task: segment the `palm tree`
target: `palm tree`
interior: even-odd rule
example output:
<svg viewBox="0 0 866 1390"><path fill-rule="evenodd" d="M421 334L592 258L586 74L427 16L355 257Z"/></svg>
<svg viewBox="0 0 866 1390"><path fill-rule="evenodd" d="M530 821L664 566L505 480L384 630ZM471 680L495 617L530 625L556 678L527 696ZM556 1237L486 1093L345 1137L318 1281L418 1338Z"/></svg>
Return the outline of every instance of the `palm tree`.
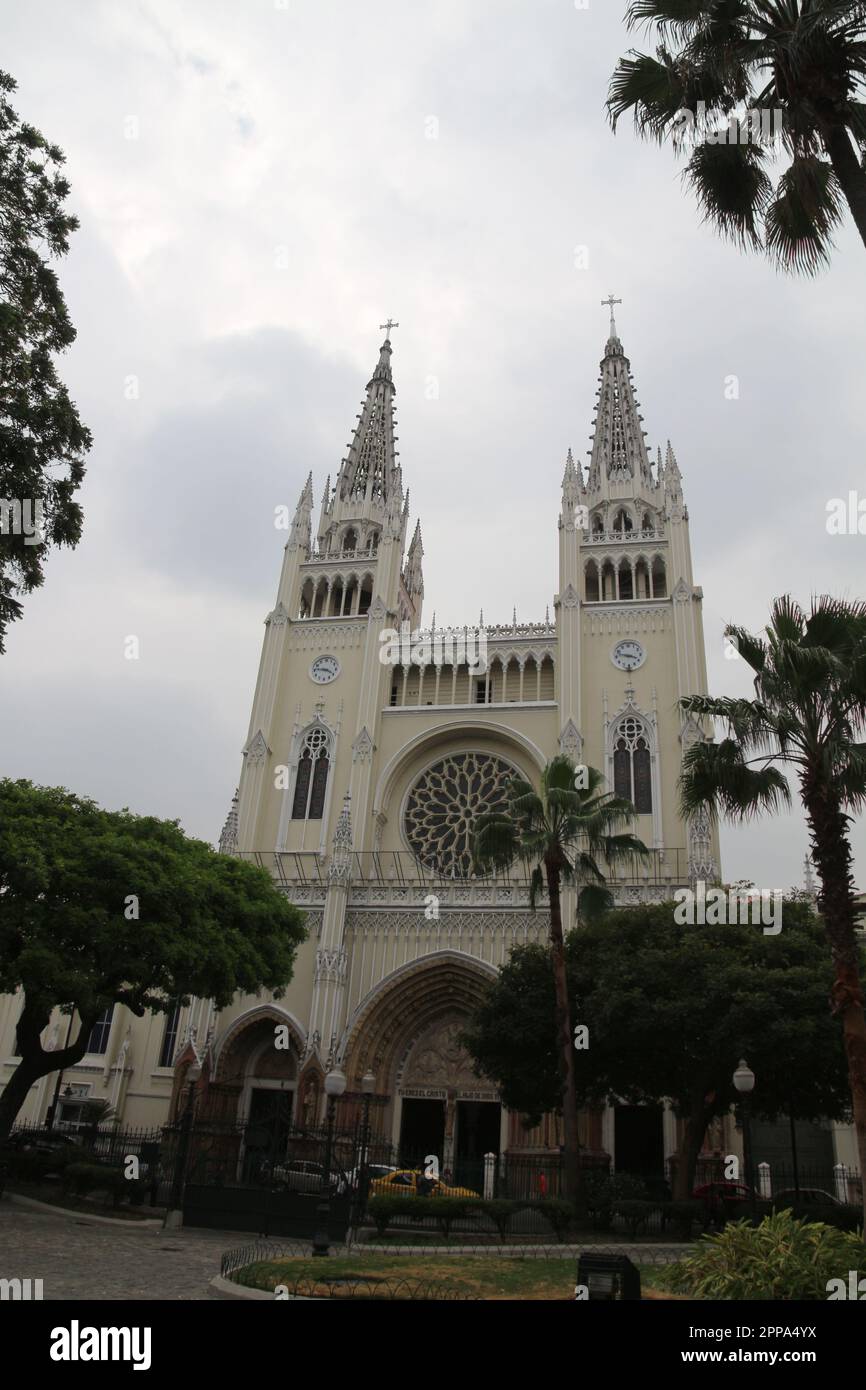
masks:
<svg viewBox="0 0 866 1390"><path fill-rule="evenodd" d="M695 146L683 173L708 221L741 245L763 251L782 268L812 274L829 262L833 228L840 222L844 198L866 244L866 174L862 162L866 143L866 6L862 0L631 0L625 17L629 30L641 25L656 30L656 57L633 50L620 60L611 79L607 107L614 130L620 116L631 110L639 134L662 142L667 136L678 149L688 129ZM719 111L727 121L745 109L754 114L781 112L780 146L749 140L755 126L736 126L736 142L706 143ZM774 185L766 166L779 154L786 164Z"/></svg>
<svg viewBox="0 0 866 1390"><path fill-rule="evenodd" d="M616 833L635 814L632 802L603 792L605 778L593 767L577 769L568 757L558 754L542 770L540 795L530 782L518 777L510 782L508 809L480 816L476 824L475 858L478 867L506 868L518 859L530 867L530 904L533 910L546 883L550 917L550 942L555 992L556 1022L562 1081L566 1193L577 1203L581 1195L574 1050L565 961L561 901L561 885L573 883L578 887L578 917L588 919L613 906L613 899L596 858L602 855L609 865L648 851L641 841L629 833Z"/></svg>
<svg viewBox="0 0 866 1390"><path fill-rule="evenodd" d="M788 595L775 600L765 638L729 624L725 633L754 673L754 700L691 696L680 702L685 712L722 719L728 735L719 742L697 742L685 753L680 783L682 810L687 817L699 810L741 821L792 803L788 779L779 765L791 768L798 781L820 885L818 903L830 944L835 974L831 1005L843 1028L861 1173L866 1180L866 1025L858 948L849 828L853 813L863 811L866 796L866 604L823 597L812 602L808 617Z"/></svg>

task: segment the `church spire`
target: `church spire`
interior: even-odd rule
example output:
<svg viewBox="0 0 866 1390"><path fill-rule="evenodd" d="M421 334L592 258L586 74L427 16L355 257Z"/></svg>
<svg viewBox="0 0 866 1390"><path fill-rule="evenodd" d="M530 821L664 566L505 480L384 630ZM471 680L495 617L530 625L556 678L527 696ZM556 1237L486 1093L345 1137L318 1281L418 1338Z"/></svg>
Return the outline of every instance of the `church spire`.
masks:
<svg viewBox="0 0 866 1390"><path fill-rule="evenodd" d="M633 386L629 360L625 355L613 314L614 305L623 302L611 296L601 304L610 308L610 328L600 369L600 383L592 441L591 458L587 487L592 492L607 492L608 483L629 483L647 486L653 486L651 467L646 447L643 420Z"/></svg>
<svg viewBox="0 0 866 1390"><path fill-rule="evenodd" d="M219 841L219 853L231 855L237 854L238 850L238 789L236 789L227 818L222 829Z"/></svg>
<svg viewBox="0 0 866 1390"><path fill-rule="evenodd" d="M403 579L408 594L413 597L423 598L424 589L422 568L423 550L420 521L416 522L415 531L407 553L407 559Z"/></svg>
<svg viewBox="0 0 866 1390"><path fill-rule="evenodd" d="M579 505L580 496L585 493L582 468L580 464L575 463L571 447L568 448L562 484L562 498L561 525L574 525L576 510Z"/></svg>
<svg viewBox="0 0 866 1390"><path fill-rule="evenodd" d="M310 473L300 495L287 544L290 547L299 547L308 551L311 543L311 517L313 502L312 471Z"/></svg>
<svg viewBox="0 0 866 1390"><path fill-rule="evenodd" d="M396 393L392 375L390 329L397 326L390 319L386 325L386 336L380 348L379 359L366 388L366 394L351 443L341 466L337 481L337 493L341 500L361 505L387 502L399 482L400 473L394 428L394 397Z"/></svg>

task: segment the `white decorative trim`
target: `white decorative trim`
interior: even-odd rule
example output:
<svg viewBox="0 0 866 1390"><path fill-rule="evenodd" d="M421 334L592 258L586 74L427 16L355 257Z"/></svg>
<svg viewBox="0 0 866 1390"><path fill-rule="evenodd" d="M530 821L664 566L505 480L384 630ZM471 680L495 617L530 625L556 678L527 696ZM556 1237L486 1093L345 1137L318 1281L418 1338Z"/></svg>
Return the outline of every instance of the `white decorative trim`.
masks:
<svg viewBox="0 0 866 1390"><path fill-rule="evenodd" d="M368 617L375 621L380 620L386 616L388 609L378 592L368 611Z"/></svg>
<svg viewBox="0 0 866 1390"><path fill-rule="evenodd" d="M374 743L366 726L364 726L357 736L352 746L353 762L357 762L366 763L370 761L374 750Z"/></svg>
<svg viewBox="0 0 866 1390"><path fill-rule="evenodd" d="M272 625L276 627L283 626L289 621L289 614L280 600L276 606L267 616L265 620L266 625Z"/></svg>
<svg viewBox="0 0 866 1390"><path fill-rule="evenodd" d="M260 728L243 750L243 755L248 765L257 768L263 764L269 756L271 751Z"/></svg>
<svg viewBox="0 0 866 1390"><path fill-rule="evenodd" d="M583 741L582 737L573 720L569 719L564 726L559 736L559 750L575 762L580 757Z"/></svg>

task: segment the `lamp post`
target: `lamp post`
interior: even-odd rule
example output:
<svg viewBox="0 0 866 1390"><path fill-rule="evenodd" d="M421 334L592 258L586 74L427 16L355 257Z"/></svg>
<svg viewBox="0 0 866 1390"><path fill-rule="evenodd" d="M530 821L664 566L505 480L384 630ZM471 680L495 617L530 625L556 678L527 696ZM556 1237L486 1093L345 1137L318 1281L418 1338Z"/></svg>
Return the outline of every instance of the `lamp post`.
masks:
<svg viewBox="0 0 866 1390"><path fill-rule="evenodd" d="M183 1092L178 1095L178 1110L176 1116L177 1140L172 1187L168 1207L163 1222L163 1230L179 1230L183 1224L183 1200L190 1155L195 1103L195 1087L201 1076L201 1065L193 1064L186 1073L185 1083L186 1091L186 1106L181 1116L180 1111Z"/></svg>
<svg viewBox="0 0 866 1390"><path fill-rule="evenodd" d="M360 1170L358 1176L358 1211L362 1211L366 1202L368 1185L368 1164L370 1140L370 1109L372 1096L375 1090L375 1076L371 1071L367 1071L362 1078L361 1085L363 1100L361 1140L361 1153Z"/></svg>
<svg viewBox="0 0 866 1390"><path fill-rule="evenodd" d="M49 1131L53 1130L57 1112L60 1090L65 1070L61 1068L58 1074L51 1103L46 1113L46 1127ZM75 1014L74 1008L70 1015L64 1048L68 1048Z"/></svg>
<svg viewBox="0 0 866 1390"><path fill-rule="evenodd" d="M756 1224L756 1197L754 1179L750 1122L750 1096L755 1086L755 1073L749 1068L745 1059L741 1059L733 1075L733 1085L742 1098L743 1137L746 1177L750 1190L750 1196L752 1223Z"/></svg>
<svg viewBox="0 0 866 1390"><path fill-rule="evenodd" d="M338 1068L333 1068L325 1077L324 1088L328 1099L327 1114L327 1128L322 1189L317 1208L317 1227L313 1240L313 1248L312 1252L314 1256L327 1256L329 1252L329 1228L331 1185L331 1177L330 1173L336 1103L338 1098L345 1093L347 1082L345 1074Z"/></svg>

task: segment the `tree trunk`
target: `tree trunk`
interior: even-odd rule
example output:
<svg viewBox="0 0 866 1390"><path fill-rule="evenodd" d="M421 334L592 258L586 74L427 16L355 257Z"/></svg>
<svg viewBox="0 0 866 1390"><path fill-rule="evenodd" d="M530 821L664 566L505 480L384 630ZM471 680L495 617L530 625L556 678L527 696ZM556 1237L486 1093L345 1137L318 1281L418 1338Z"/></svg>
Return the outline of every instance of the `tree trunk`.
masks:
<svg viewBox="0 0 866 1390"><path fill-rule="evenodd" d="M31 1061L22 1060L15 1069L0 1096L0 1141L5 1140L8 1136L31 1087L45 1073L39 1069L35 1059Z"/></svg>
<svg viewBox="0 0 866 1390"><path fill-rule="evenodd" d="M0 1095L0 1141L7 1138L32 1085L46 1075L76 1064L84 1055L91 1031L98 1015L81 1019L76 1041L71 1045L52 1051L44 1051L39 1037L50 1021L50 1012L38 1007L28 1005L26 999L17 1027L16 1047L21 1060Z"/></svg>
<svg viewBox="0 0 866 1390"><path fill-rule="evenodd" d="M845 813L834 790L821 780L806 775L803 779L803 797L812 834L813 855L821 887L818 902L830 943L835 975L832 991L832 1010L841 1022L848 1066L854 1125L859 1160L864 1216L864 1239L866 1235L866 1019L855 923L851 853L848 837L849 818Z"/></svg>
<svg viewBox="0 0 866 1390"><path fill-rule="evenodd" d="M707 1108L704 1101L704 1092L691 1098L689 1111L677 1151L676 1164L672 1194L675 1200L688 1200L694 1188L697 1160L703 1144L711 1112Z"/></svg>
<svg viewBox="0 0 866 1390"><path fill-rule="evenodd" d="M834 170L862 239L866 246L866 173L862 166L856 150L844 125L832 125L823 132L823 141Z"/></svg>
<svg viewBox="0 0 866 1390"><path fill-rule="evenodd" d="M584 1209L580 1168L577 1106L576 1095L574 1041L571 1023L561 912L560 881L560 866L553 858L545 860L550 912L550 938L555 994L555 1021L560 1054L560 1070L562 1082L562 1107L564 1134L565 1187L567 1196L573 1201L579 1215Z"/></svg>

